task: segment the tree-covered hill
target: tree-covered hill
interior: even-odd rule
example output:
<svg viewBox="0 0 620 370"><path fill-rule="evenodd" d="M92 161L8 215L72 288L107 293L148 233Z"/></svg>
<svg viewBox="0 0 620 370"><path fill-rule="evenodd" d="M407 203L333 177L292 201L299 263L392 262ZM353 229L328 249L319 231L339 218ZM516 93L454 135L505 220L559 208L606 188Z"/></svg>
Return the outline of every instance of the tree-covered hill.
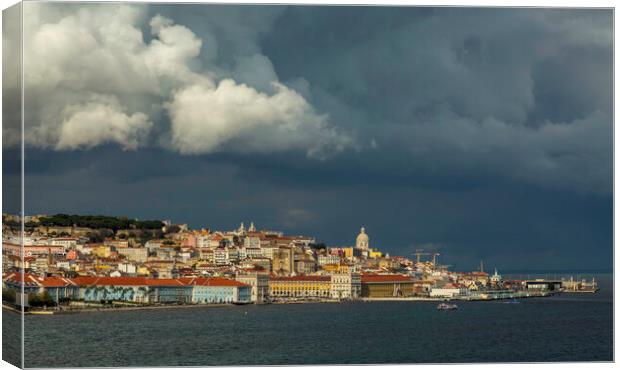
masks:
<svg viewBox="0 0 620 370"><path fill-rule="evenodd" d="M158 220L148 220L142 221L131 219L124 217L117 217L97 215L78 215L56 214L56 215L40 218L39 223L42 226L69 226L86 227L96 229L110 229L114 231L124 229L159 229L164 226L163 222Z"/></svg>

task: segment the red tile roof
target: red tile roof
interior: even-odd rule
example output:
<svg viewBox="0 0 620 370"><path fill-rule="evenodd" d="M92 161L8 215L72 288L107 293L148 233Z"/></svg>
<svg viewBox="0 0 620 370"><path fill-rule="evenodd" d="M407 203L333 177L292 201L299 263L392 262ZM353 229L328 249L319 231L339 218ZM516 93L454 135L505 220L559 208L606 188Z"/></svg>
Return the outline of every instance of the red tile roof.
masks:
<svg viewBox="0 0 620 370"><path fill-rule="evenodd" d="M182 278L178 279L187 285L208 286L250 286L248 285L234 280L218 277L208 277L210 278L202 277L196 277L192 278Z"/></svg>
<svg viewBox="0 0 620 370"><path fill-rule="evenodd" d="M206 278L204 277L187 277L176 279L157 279L141 277L110 277L82 276L71 279L59 277L46 277L44 278L29 274L25 274L25 280L27 284L35 284L42 287L82 286L181 286L188 286L192 285L209 286L248 286L248 285L237 281L219 277ZM17 273L11 273L4 276L4 281L12 281L18 284L21 280L21 274Z"/></svg>
<svg viewBox="0 0 620 370"><path fill-rule="evenodd" d="M66 286L73 285L72 281L68 279L60 277L45 277L45 278L29 274L24 274L24 283L27 285L31 284L35 284L41 287L62 287ZM10 281L16 283L21 284L22 277L21 273L12 273L5 276L4 279L6 281Z"/></svg>

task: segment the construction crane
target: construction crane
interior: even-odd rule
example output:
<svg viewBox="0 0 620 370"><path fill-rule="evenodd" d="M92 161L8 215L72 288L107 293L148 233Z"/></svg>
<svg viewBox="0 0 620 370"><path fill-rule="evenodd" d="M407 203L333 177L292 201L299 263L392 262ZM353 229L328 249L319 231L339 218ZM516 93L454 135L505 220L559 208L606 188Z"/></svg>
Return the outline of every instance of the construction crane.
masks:
<svg viewBox="0 0 620 370"><path fill-rule="evenodd" d="M440 253L435 253L431 254L433 255L433 265L435 268L436 264L436 257L440 255Z"/></svg>
<svg viewBox="0 0 620 370"><path fill-rule="evenodd" d="M423 250L419 249L414 252L416 253L412 253L416 256L417 263L420 263L420 256L425 255L430 255L430 253L426 253L421 251Z"/></svg>

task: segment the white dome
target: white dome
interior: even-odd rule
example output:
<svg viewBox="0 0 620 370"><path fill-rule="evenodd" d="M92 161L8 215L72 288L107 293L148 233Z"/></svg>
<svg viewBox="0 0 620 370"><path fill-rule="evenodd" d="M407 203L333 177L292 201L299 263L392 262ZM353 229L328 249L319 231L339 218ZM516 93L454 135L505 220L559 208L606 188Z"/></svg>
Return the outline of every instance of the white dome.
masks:
<svg viewBox="0 0 620 370"><path fill-rule="evenodd" d="M359 235L357 236L356 241L356 246L357 248L361 248L368 249L369 247L369 238L367 234L365 233L365 229L366 228L362 227Z"/></svg>

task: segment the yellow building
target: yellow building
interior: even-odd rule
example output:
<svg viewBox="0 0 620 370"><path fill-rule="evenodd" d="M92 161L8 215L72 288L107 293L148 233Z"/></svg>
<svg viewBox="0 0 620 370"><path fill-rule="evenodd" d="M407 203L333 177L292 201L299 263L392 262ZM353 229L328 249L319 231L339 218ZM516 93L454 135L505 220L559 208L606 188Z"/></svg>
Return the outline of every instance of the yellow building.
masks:
<svg viewBox="0 0 620 370"><path fill-rule="evenodd" d="M138 266L136 272L138 276L148 276L152 273L151 272L147 266L141 265L142 266Z"/></svg>
<svg viewBox="0 0 620 370"><path fill-rule="evenodd" d="M407 297L413 295L415 282L413 278L405 275L382 275L364 274L361 278L362 297L367 297L375 298L384 297Z"/></svg>
<svg viewBox="0 0 620 370"><path fill-rule="evenodd" d="M278 277L272 277L269 282L269 286L270 296L273 298L330 298L331 280L331 276L326 276L310 275L308 276Z"/></svg>
<svg viewBox="0 0 620 370"><path fill-rule="evenodd" d="M346 248L342 248L344 255L345 258L353 258L354 254L354 248L352 247L344 247Z"/></svg>
<svg viewBox="0 0 620 370"><path fill-rule="evenodd" d="M102 258L106 258L110 257L111 253L111 247L106 245L98 245L100 246L93 247L91 253L96 256Z"/></svg>
<svg viewBox="0 0 620 370"><path fill-rule="evenodd" d="M324 271L330 274L341 273L348 273L353 272L354 268L352 266L345 264L327 264L322 267Z"/></svg>
<svg viewBox="0 0 620 370"><path fill-rule="evenodd" d="M386 258L384 259L379 260L378 266L381 268L386 269L396 269L400 267L400 263L391 259Z"/></svg>
<svg viewBox="0 0 620 370"><path fill-rule="evenodd" d="M379 251L379 250L375 248L375 249L369 251L369 258L381 258L383 257L383 253Z"/></svg>

